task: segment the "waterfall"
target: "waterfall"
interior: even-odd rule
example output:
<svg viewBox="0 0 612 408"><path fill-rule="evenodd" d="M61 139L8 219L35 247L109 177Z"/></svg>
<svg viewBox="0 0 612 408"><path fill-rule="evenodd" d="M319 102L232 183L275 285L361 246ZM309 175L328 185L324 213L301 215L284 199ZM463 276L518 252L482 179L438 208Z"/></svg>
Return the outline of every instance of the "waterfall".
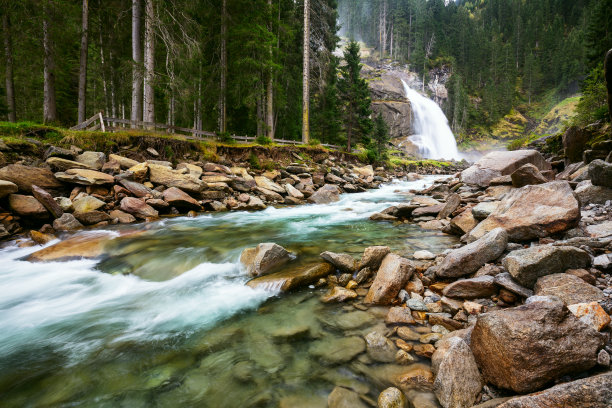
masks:
<svg viewBox="0 0 612 408"><path fill-rule="evenodd" d="M425 158L438 159L461 159L455 138L448 124L448 120L439 106L432 100L420 94L408 86L406 82L402 79L406 97L411 103L414 119L414 135L409 138L419 149L419 153Z"/></svg>

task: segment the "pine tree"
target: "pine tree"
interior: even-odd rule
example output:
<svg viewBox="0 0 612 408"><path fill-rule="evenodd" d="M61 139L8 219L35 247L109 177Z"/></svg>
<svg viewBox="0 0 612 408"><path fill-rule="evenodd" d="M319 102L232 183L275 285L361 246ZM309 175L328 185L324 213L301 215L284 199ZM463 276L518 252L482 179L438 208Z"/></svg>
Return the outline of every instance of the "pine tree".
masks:
<svg viewBox="0 0 612 408"><path fill-rule="evenodd" d="M341 69L341 77L338 83L338 87L343 107L343 116L347 145L347 150L351 151L353 141L368 144L372 128L372 121L370 117L372 113L369 91L366 81L361 77L360 48L357 42L351 41L348 45L344 53L345 64Z"/></svg>

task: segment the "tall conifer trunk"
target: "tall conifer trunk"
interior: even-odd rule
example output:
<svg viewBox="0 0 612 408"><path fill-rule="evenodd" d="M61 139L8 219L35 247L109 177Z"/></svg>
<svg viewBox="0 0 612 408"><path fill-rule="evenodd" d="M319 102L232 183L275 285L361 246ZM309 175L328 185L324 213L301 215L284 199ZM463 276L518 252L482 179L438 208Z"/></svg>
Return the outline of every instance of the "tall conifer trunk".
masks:
<svg viewBox="0 0 612 408"><path fill-rule="evenodd" d="M44 60L44 90L43 113L43 119L44 123L54 122L58 121L57 112L55 82L55 63L53 53L53 46L51 38L49 21L50 17L49 0L46 0L43 4L43 38Z"/></svg>
<svg viewBox="0 0 612 408"><path fill-rule="evenodd" d="M219 106L218 105L219 113L219 132L224 134L227 130L227 120L226 116L227 112L226 104L227 96L227 31L227 0L222 0L221 23L221 31L220 74L220 83Z"/></svg>
<svg viewBox="0 0 612 408"><path fill-rule="evenodd" d="M132 121L141 121L143 112L142 105L143 92L142 83L142 57L141 32L141 0L132 0L132 90L131 113L130 117Z"/></svg>
<svg viewBox="0 0 612 408"><path fill-rule="evenodd" d="M88 16L89 18L88 0L83 0L82 7L82 25L81 38L80 61L79 79L78 98L78 123L83 123L86 119L86 100L87 78L88 35Z"/></svg>
<svg viewBox="0 0 612 408"><path fill-rule="evenodd" d="M12 45L11 30L9 14L9 10L6 9L2 16L3 29L4 35L4 43L6 63L5 84L6 82L6 93L8 112L8 120L11 122L16 122L16 108L14 84L13 69L13 54Z"/></svg>
<svg viewBox="0 0 612 408"><path fill-rule="evenodd" d="M144 81L143 108L143 122L155 122L154 107L154 89L153 85L154 77L154 53L155 49L154 26L154 5L153 0L145 0L145 30L144 53L144 66L145 70Z"/></svg>
<svg viewBox="0 0 612 408"><path fill-rule="evenodd" d="M304 0L304 29L303 52L303 112L302 143L307 144L310 138L309 119L309 104L310 94L309 85L310 69L309 65L310 55L310 0Z"/></svg>

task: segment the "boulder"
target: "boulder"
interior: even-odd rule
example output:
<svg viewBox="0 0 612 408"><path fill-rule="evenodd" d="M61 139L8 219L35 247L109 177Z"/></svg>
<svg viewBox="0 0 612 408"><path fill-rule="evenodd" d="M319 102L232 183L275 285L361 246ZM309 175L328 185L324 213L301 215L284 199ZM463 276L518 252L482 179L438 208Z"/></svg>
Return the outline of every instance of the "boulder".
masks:
<svg viewBox="0 0 612 408"><path fill-rule="evenodd" d="M350 361L355 357L365 351L365 342L361 337L353 336L348 337L343 337L319 340L312 342L309 348L309 354L315 358L321 361L325 364L330 364L332 365L346 363Z"/></svg>
<svg viewBox="0 0 612 408"><path fill-rule="evenodd" d="M195 211L202 210L198 202L186 193L179 189L175 187L171 187L163 191L163 197L166 202L172 206L184 210L197 210Z"/></svg>
<svg viewBox="0 0 612 408"><path fill-rule="evenodd" d="M457 194L452 194L447 197L446 202L443 208L439 213L437 217L439 219L444 219L448 217L457 210L461 203L461 197Z"/></svg>
<svg viewBox="0 0 612 408"><path fill-rule="evenodd" d="M45 152L43 156L45 160L51 157L59 157L72 160L73 158L74 160L75 153L71 150L54 146L49 146L49 147Z"/></svg>
<svg viewBox="0 0 612 408"><path fill-rule="evenodd" d="M473 406L483 386L484 385L473 354L468 345L461 337L452 337L447 340L448 344L444 349L440 348L436 351L432 357L432 361L436 361L436 376L434 382L434 391L442 407L447 408L464 408Z"/></svg>
<svg viewBox="0 0 612 408"><path fill-rule="evenodd" d="M35 185L32 185L32 192L34 196L49 212L54 218L58 218L62 216L64 212L60 206L48 192L41 188Z"/></svg>
<svg viewBox="0 0 612 408"><path fill-rule="evenodd" d="M126 188L130 193L139 198L153 197L153 191L149 188L142 184L128 180L122 179L118 181L122 186Z"/></svg>
<svg viewBox="0 0 612 408"><path fill-rule="evenodd" d="M63 189L63 185L56 179L51 171L47 169L14 164L12 164L0 169L0 180L10 181L18 186L19 191L31 193L31 186L36 185L48 191L54 192Z"/></svg>
<svg viewBox="0 0 612 408"><path fill-rule="evenodd" d="M126 197L121 200L120 209L125 212L133 215L138 218L145 219L149 217L157 217L159 212L147 204L141 199L136 198L132 197Z"/></svg>
<svg viewBox="0 0 612 408"><path fill-rule="evenodd" d="M151 183L163 185L167 187L175 187L190 193L199 193L206 187L206 183L198 178L190 174L185 174L162 165L156 164L149 164L150 179Z"/></svg>
<svg viewBox="0 0 612 408"><path fill-rule="evenodd" d="M46 160L46 162L54 171L63 172L67 170L75 168L76 169L92 169L85 164L70 160L58 157L51 157Z"/></svg>
<svg viewBox="0 0 612 408"><path fill-rule="evenodd" d="M367 408L368 406L360 399L359 394L354 391L338 386L336 386L329 395L328 398L327 407L332 408Z"/></svg>
<svg viewBox="0 0 612 408"><path fill-rule="evenodd" d="M415 321L411 313L411 309L406 307L391 307L388 312L384 322L387 324L414 324Z"/></svg>
<svg viewBox="0 0 612 408"><path fill-rule="evenodd" d="M105 206L105 202L96 198L92 196L85 196L74 200L73 205L74 211L80 213L85 213L97 210Z"/></svg>
<svg viewBox="0 0 612 408"><path fill-rule="evenodd" d="M354 273L357 268L357 264L353 257L349 254L337 253L327 251L320 254L321 258L328 262L342 272L349 273Z"/></svg>
<svg viewBox="0 0 612 408"><path fill-rule="evenodd" d="M582 372L596 365L598 352L605 344L604 336L590 328L573 315L561 302L543 297L518 307L494 311L478 315L471 337L471 349L485 380L493 385L520 393L532 392L541 388L550 382L567 374Z"/></svg>
<svg viewBox="0 0 612 408"><path fill-rule="evenodd" d="M354 291L337 285L332 288L324 295L320 298L323 303L340 303L349 300L357 298L358 294Z"/></svg>
<svg viewBox="0 0 612 408"><path fill-rule="evenodd" d="M487 202L482 202L473 207L472 208L472 215L478 220L484 220L492 213L496 210L500 203L499 201L489 201Z"/></svg>
<svg viewBox="0 0 612 408"><path fill-rule="evenodd" d="M506 272L495 275L494 280L497 285L507 290L524 298L527 298L533 296L533 291L520 285L513 280L511 275L507 272Z"/></svg>
<svg viewBox="0 0 612 408"><path fill-rule="evenodd" d="M386 246L372 246L366 248L363 254L359 263L358 269L361 270L367 267L373 270L377 270L379 267L382 261L390 252L390 248Z"/></svg>
<svg viewBox="0 0 612 408"><path fill-rule="evenodd" d="M325 278L334 271L334 267L328 263L321 263L310 265L284 270L255 278L247 282L247 285L253 288L261 288L273 292L288 292L318 282L321 278Z"/></svg>
<svg viewBox="0 0 612 408"><path fill-rule="evenodd" d="M93 170L83 169L70 169L63 172L55 173L55 177L59 180L69 183L88 186L95 185L113 184L115 180L113 176L108 174Z"/></svg>
<svg viewBox="0 0 612 408"><path fill-rule="evenodd" d="M279 185L268 178L263 176L256 176L255 178L255 182L257 186L265 189L273 191L277 193L282 194L286 193L285 189Z"/></svg>
<svg viewBox="0 0 612 408"><path fill-rule="evenodd" d="M128 172L132 172L133 176L134 181L143 182L148 178L149 167L149 163L145 162L141 162L133 166L128 169Z"/></svg>
<svg viewBox="0 0 612 408"><path fill-rule="evenodd" d="M582 159L583 153L591 137L590 133L584 129L574 126L570 126L565 132L562 137L562 143L566 159L571 163L580 162Z"/></svg>
<svg viewBox="0 0 612 408"><path fill-rule="evenodd" d="M380 392L377 403L378 408L405 408L407 405L407 400L405 396L402 391L394 387L390 387Z"/></svg>
<svg viewBox="0 0 612 408"><path fill-rule="evenodd" d="M114 154L110 154L109 157L109 161L115 161L119 164L122 169L128 169L138 164L139 162L135 160Z"/></svg>
<svg viewBox="0 0 612 408"><path fill-rule="evenodd" d="M503 228L498 228L489 232L477 240L467 245L455 250L451 251L440 264L437 269L436 275L442 278L451 278L463 276L476 272L481 267L487 263L496 259L503 253L506 248L508 240L508 236L506 232Z"/></svg>
<svg viewBox="0 0 612 408"><path fill-rule="evenodd" d="M70 212L74 211L73 203L72 202L69 198L65 197L55 197L54 199L56 202L64 212Z"/></svg>
<svg viewBox="0 0 612 408"><path fill-rule="evenodd" d="M373 361L390 363L395 361L395 357L397 352L397 348L393 342L377 331L369 332L365 337L366 345L366 352Z"/></svg>
<svg viewBox="0 0 612 408"><path fill-rule="evenodd" d="M286 184L285 183L284 188L286 192L289 196L300 200L304 198L304 194L291 185L290 184Z"/></svg>
<svg viewBox="0 0 612 408"><path fill-rule="evenodd" d="M94 225L103 222L112 221L112 218L106 213L102 211L93 210L85 213L80 213L76 212L73 214L78 221L85 225Z"/></svg>
<svg viewBox="0 0 612 408"><path fill-rule="evenodd" d="M567 305L582 303L598 302L604 300L604 295L602 291L596 287L585 282L585 281L574 275L563 273L556 273L550 275L544 276L538 279L534 288L535 295L542 296L555 296L561 299Z"/></svg>
<svg viewBox="0 0 612 408"><path fill-rule="evenodd" d="M595 330L600 331L607 327L611 321L610 317L598 302L592 302L588 303L578 303L569 305L568 308L572 313L584 323Z"/></svg>
<svg viewBox="0 0 612 408"><path fill-rule="evenodd" d="M472 166L461 173L461 180L468 184L475 184L486 188L494 178L511 174L525 164L533 164L538 170L550 170L551 166L537 150L518 150L516 151L496 151L488 154L482 158Z"/></svg>
<svg viewBox="0 0 612 408"><path fill-rule="evenodd" d="M478 224L478 222L475 218L472 209L469 208L464 211L455 217L451 219L450 226L451 231L458 235L463 235L468 233L474 229Z"/></svg>
<svg viewBox="0 0 612 408"><path fill-rule="evenodd" d="M10 181L2 180L0 180L0 199L10 194L16 193L18 190L18 186L14 183Z"/></svg>
<svg viewBox="0 0 612 408"><path fill-rule="evenodd" d="M575 227L580 219L580 210L579 205L568 182L564 181L556 181L538 185L530 185L512 191L503 199L496 210L469 233L468 240L472 241L481 237L488 232L496 228L505 228L511 241L522 241L540 238Z"/></svg>
<svg viewBox="0 0 612 408"><path fill-rule="evenodd" d="M245 208L245 209L250 210L262 210L266 208L268 208L267 207L260 198L254 196L250 196Z"/></svg>
<svg viewBox="0 0 612 408"><path fill-rule="evenodd" d="M53 223L53 228L57 231L71 231L79 229L83 227L83 226L72 214L68 213L64 213L61 217L54 220Z"/></svg>
<svg viewBox="0 0 612 408"><path fill-rule="evenodd" d="M117 219L119 223L123 224L127 224L131 223L136 222L136 218L132 215L127 213L120 210L112 210L109 215L113 219Z"/></svg>
<svg viewBox="0 0 612 408"><path fill-rule="evenodd" d="M582 206L585 206L589 204L605 204L607 201L612 200L612 188L601 186L593 185L591 180L584 180L577 184L575 191L575 195Z"/></svg>
<svg viewBox="0 0 612 408"><path fill-rule="evenodd" d="M193 164L187 163L181 163L176 166L176 170L181 170L186 169L188 173L198 178L202 176L203 171L202 167Z"/></svg>
<svg viewBox="0 0 612 408"><path fill-rule="evenodd" d="M309 202L317 204L328 204L332 202L340 201L340 192L339 188L335 185L330 184L326 184L320 188L308 198Z"/></svg>
<svg viewBox="0 0 612 408"><path fill-rule="evenodd" d="M538 278L547 275L561 273L568 269L578 269L588 267L591 262L590 254L580 249L569 246L560 246L542 245L510 252L502 261L504 267L518 283L528 288L533 288Z"/></svg>
<svg viewBox="0 0 612 408"><path fill-rule="evenodd" d="M511 178L513 187L519 188L528 185L543 184L549 181L542 175L537 167L529 163L522 166L511 174Z"/></svg>
<svg viewBox="0 0 612 408"><path fill-rule="evenodd" d="M373 283L370 288L365 298L364 302L370 304L389 304L396 298L399 292L410 279L415 269L414 265L407 259L403 258L398 255L391 253L385 256L379 268Z"/></svg>
<svg viewBox="0 0 612 408"><path fill-rule="evenodd" d="M612 188L612 163L608 163L602 160L598 159L590 163L588 167L589 176L591 179L593 185L606 187L608 188Z"/></svg>
<svg viewBox="0 0 612 408"><path fill-rule="evenodd" d="M31 262L45 262L64 261L76 259L90 259L97 258L104 254L104 249L112 237L106 233L93 232L86 235L78 234L63 241L30 254L27 260ZM63 214L65 216L71 214Z"/></svg>
<svg viewBox="0 0 612 408"><path fill-rule="evenodd" d="M80 163L83 164L89 168L95 170L100 170L103 166L106 161L106 156L104 153L100 152L87 151L75 157L75 160Z"/></svg>
<svg viewBox="0 0 612 408"><path fill-rule="evenodd" d="M540 392L523 396L514 397L498 406L498 408L539 408L558 407L609 408L612 400L612 371L603 374L560 384Z"/></svg>
<svg viewBox="0 0 612 408"><path fill-rule="evenodd" d="M452 298L462 298L467 299L482 298L486 298L498 292L498 288L496 284L493 276L486 275L473 278L458 280L446 286L442 291L443 295Z"/></svg>
<svg viewBox="0 0 612 408"><path fill-rule="evenodd" d="M246 248L242 253L240 257L240 261L246 268L247 273L252 276L260 276L265 275L271 272L275 269L289 262L292 258L291 253L281 246L274 243L260 243L254 248Z"/></svg>
<svg viewBox="0 0 612 408"><path fill-rule="evenodd" d="M40 220L48 218L50 214L47 210L35 197L17 194L11 194L8 199L10 208L17 214L23 217L31 218Z"/></svg>

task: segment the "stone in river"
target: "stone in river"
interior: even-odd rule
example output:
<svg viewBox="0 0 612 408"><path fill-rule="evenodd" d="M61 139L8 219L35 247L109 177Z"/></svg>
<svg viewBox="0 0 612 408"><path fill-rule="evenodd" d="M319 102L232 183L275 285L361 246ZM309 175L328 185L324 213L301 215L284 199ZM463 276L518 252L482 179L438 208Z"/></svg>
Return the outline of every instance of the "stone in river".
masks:
<svg viewBox="0 0 612 408"><path fill-rule="evenodd" d="M18 194L11 194L8 199L9 205L14 212L23 217L38 219L44 219L48 218L50 214L47 210L35 197Z"/></svg>
<svg viewBox="0 0 612 408"><path fill-rule="evenodd" d="M93 170L83 169L70 169L63 172L55 173L55 177L59 180L69 183L88 186L95 185L114 184L114 177L108 174Z"/></svg>
<svg viewBox="0 0 612 408"><path fill-rule="evenodd" d="M612 188L605 187L601 186L597 186L593 185L591 180L584 180L579 183L574 191L575 195L583 207L589 204L605 204L607 201L612 200Z"/></svg>
<svg viewBox="0 0 612 408"><path fill-rule="evenodd" d="M527 298L533 295L533 291L522 286L515 282L510 274L506 272L495 275L494 280L496 284L505 289L513 293L523 297Z"/></svg>
<svg viewBox="0 0 612 408"><path fill-rule="evenodd" d="M48 192L41 188L35 185L32 185L32 192L34 196L51 214L54 218L58 218L62 216L64 212L60 206Z"/></svg>
<svg viewBox="0 0 612 408"><path fill-rule="evenodd" d="M386 246L372 246L365 249L360 261L358 268L360 271L364 268L369 268L372 270L378 269L382 261L386 255L390 253L390 248Z"/></svg>
<svg viewBox="0 0 612 408"><path fill-rule="evenodd" d="M484 275L479 277L474 278L457 280L445 287L442 293L447 297L456 298L474 299L475 298L485 298L497 293L498 290L493 276Z"/></svg>
<svg viewBox="0 0 612 408"><path fill-rule="evenodd" d="M119 166L123 169L128 169L138 164L140 162L125 157L114 154L110 154L109 156L109 160L115 161L121 165Z"/></svg>
<svg viewBox="0 0 612 408"><path fill-rule="evenodd" d="M80 222L85 225L94 225L106 221L112 221L112 218L106 213L102 211L93 210L85 213L81 213L75 212L74 215L76 219Z"/></svg>
<svg viewBox="0 0 612 408"><path fill-rule="evenodd" d="M471 209L474 217L478 220L483 220L487 218L490 214L496 210L499 205L500 201L490 201L486 202L482 202L478 204Z"/></svg>
<svg viewBox="0 0 612 408"><path fill-rule="evenodd" d="M461 197L457 194L452 194L447 197L445 207L439 212L438 217L440 219L444 219L451 215L460 206L461 202Z"/></svg>
<svg viewBox="0 0 612 408"><path fill-rule="evenodd" d="M505 230L500 227L491 231L478 240L458 249L454 250L448 254L438 267L436 272L437 276L444 278L458 277L467 275L475 272L486 263L495 260L503 253L506 248L508 240L508 236Z"/></svg>
<svg viewBox="0 0 612 408"><path fill-rule="evenodd" d="M27 166L17 164L13 164L0 168L0 179L14 183L20 191L31 193L31 185L36 185L48 191L54 192L63 189L64 185L56 179L51 171L47 169Z"/></svg>
<svg viewBox="0 0 612 408"><path fill-rule="evenodd" d="M120 209L125 212L133 215L138 218L145 219L149 217L157 217L159 212L147 204L141 199L136 198L132 197L126 197L121 200Z"/></svg>
<svg viewBox="0 0 612 408"><path fill-rule="evenodd" d="M328 262L334 266L342 272L351 273L355 272L357 268L357 263L351 255L342 253L337 253L326 251L320 254L321 258Z"/></svg>
<svg viewBox="0 0 612 408"><path fill-rule="evenodd" d="M568 269L575 269L584 268L590 265L591 261L590 255L586 252L580 249L570 246L560 246L542 245L510 252L503 260L503 265L513 278L522 285L528 288L532 288L539 277L563 272Z"/></svg>
<svg viewBox="0 0 612 408"><path fill-rule="evenodd" d="M596 365L598 352L605 344L604 336L589 327L573 315L560 301L545 297L538 297L528 303L518 307L490 312L479 315L471 335L471 348L485 380L498 387L507 389L520 393L532 392L567 374L582 372Z"/></svg>
<svg viewBox="0 0 612 408"><path fill-rule="evenodd" d="M309 354L327 364L335 365L348 362L358 355L364 352L366 348L365 342L361 337L353 336L352 337L330 338L332 339L325 338L311 343L309 350Z"/></svg>
<svg viewBox="0 0 612 408"><path fill-rule="evenodd" d="M293 290L312 284L316 283L319 279L324 278L334 271L333 266L328 263L317 264L294 268L288 268L284 270L255 278L246 283L247 285L254 288L261 288L273 291L287 292Z"/></svg>
<svg viewBox="0 0 612 408"><path fill-rule="evenodd" d="M532 164L525 164L511 174L512 184L514 187L519 188L527 185L542 184L549 181L542 175L537 167Z"/></svg>
<svg viewBox="0 0 612 408"><path fill-rule="evenodd" d="M84 227L72 214L68 213L64 213L61 217L53 221L53 228L57 231L70 231L78 229Z"/></svg>
<svg viewBox="0 0 612 408"><path fill-rule="evenodd" d="M589 164L588 171L593 185L606 187L608 188L612 188L612 164L599 159L593 161Z"/></svg>
<svg viewBox="0 0 612 408"><path fill-rule="evenodd" d="M104 164L106 160L106 156L104 153L100 152L86 151L76 157L75 160L80 163L83 164L89 168L96 170L100 170Z"/></svg>
<svg viewBox="0 0 612 408"><path fill-rule="evenodd" d="M528 395L515 397L510 399L497 407L499 408L536 408L559 407L577 408L581 407L596 408L609 408L612 400L612 371L599 375L560 384L540 392Z"/></svg>
<svg viewBox="0 0 612 408"><path fill-rule="evenodd" d="M16 193L18 191L18 187L15 183L8 181L4 180L0 180L0 199L10 194Z"/></svg>
<svg viewBox="0 0 612 408"><path fill-rule="evenodd" d="M74 211L80 213L85 213L97 210L106 205L104 201L98 199L92 196L85 196L74 200L73 205Z"/></svg>
<svg viewBox="0 0 612 408"><path fill-rule="evenodd" d="M377 331L374 331L367 334L365 338L366 344L366 350L369 357L378 362L385 362L389 363L395 361L395 357L397 352L397 348L393 342Z"/></svg>
<svg viewBox="0 0 612 408"><path fill-rule="evenodd" d="M241 253L240 261L246 268L247 273L252 276L261 276L269 273L288 262L292 259L291 253L281 246L274 243L262 243L253 248L247 248Z"/></svg>
<svg viewBox="0 0 612 408"><path fill-rule="evenodd" d="M51 157L46 160L46 164L47 164L55 171L65 171L69 169L77 168L84 169L91 169L90 167L82 163L58 157Z"/></svg>
<svg viewBox="0 0 612 408"><path fill-rule="evenodd" d="M336 386L332 391L328 397L327 407L332 408L368 408L368 406L360 399L359 394L354 391L347 389L342 387Z"/></svg>
<svg viewBox="0 0 612 408"><path fill-rule="evenodd" d="M339 188L335 185L330 184L326 184L308 198L309 202L317 204L328 204L332 202L340 201L340 192Z"/></svg>
<svg viewBox="0 0 612 408"><path fill-rule="evenodd" d="M510 241L524 241L548 236L574 227L578 224L581 215L579 205L568 182L564 181L556 181L543 184L526 186L512 191L505 196L495 211L479 224L469 233L468 240L473 241L481 237L491 230L501 227L507 230Z"/></svg>
<svg viewBox="0 0 612 408"><path fill-rule="evenodd" d="M120 210L114 210L109 213L111 218L116 219L117 219L119 223L123 224L127 224L132 223L136 221L136 218L130 214L127 213Z"/></svg>
<svg viewBox="0 0 612 408"><path fill-rule="evenodd" d="M488 187L492 179L502 176L511 174L516 170L525 164L530 163L534 165L540 170L550 170L551 166L539 152L535 150L518 150L516 151L497 151L489 153L469 168L465 170L461 173L461 180L468 184L475 184L484 187Z"/></svg>
<svg viewBox="0 0 612 408"><path fill-rule="evenodd" d="M451 219L450 226L450 231L458 235L462 235L468 233L478 225L478 221L474 217L472 210L468 208L464 211L455 217Z"/></svg>
<svg viewBox="0 0 612 408"><path fill-rule="evenodd" d="M184 174L179 170L174 170L162 165L149 163L150 181L155 184L160 184L170 188L171 187L175 187L190 193L199 193L206 187L206 183L198 178L190 174Z"/></svg>
<svg viewBox="0 0 612 408"><path fill-rule="evenodd" d="M95 233L84 236L79 235L69 238L56 244L42 249L30 255L27 260L33 262L41 262L64 261L73 259L92 258L96 258L102 255L105 247L112 237L108 234L102 233Z"/></svg>
<svg viewBox="0 0 612 408"><path fill-rule="evenodd" d="M163 191L163 196L165 201L172 206L176 207L176 208L188 211L191 210L200 210L201 208L198 202L186 193L179 189L175 187L171 187Z"/></svg>
<svg viewBox="0 0 612 408"><path fill-rule="evenodd" d="M391 253L385 256L375 277L374 281L365 298L365 303L374 304L389 304L396 298L399 292L410 279L414 272L415 268L411 261L398 255Z"/></svg>
<svg viewBox="0 0 612 408"><path fill-rule="evenodd" d="M154 193L151 189L142 184L128 180L122 179L118 182L124 187L131 193L135 196L139 198L143 198L148 196L152 197Z"/></svg>
<svg viewBox="0 0 612 408"><path fill-rule="evenodd" d="M601 331L610 324L611 318L597 302L592 302L588 303L579 303L568 306L569 310L584 323L596 330Z"/></svg>
<svg viewBox="0 0 612 408"><path fill-rule="evenodd" d="M388 324L413 324L416 322L412 316L410 308L402 307L391 307L384 321Z"/></svg>
<svg viewBox="0 0 612 408"><path fill-rule="evenodd" d="M328 293L321 297L321 301L325 303L334 303L334 302L338 303L357 298L358 294L354 291L340 286L334 286Z"/></svg>
<svg viewBox="0 0 612 408"><path fill-rule="evenodd" d="M539 296L555 296L561 299L566 305L570 305L578 303L583 303L598 302L604 300L604 295L602 291L596 287L587 283L578 277L574 275L563 273L546 275L538 279L534 288L535 294Z"/></svg>
<svg viewBox="0 0 612 408"><path fill-rule="evenodd" d="M435 368L436 375L434 383L434 391L441 405L445 408L461 408L473 406L483 386L484 385L473 354L469 347L464 340L459 337L452 337L447 340L447 346L439 349L432 355L432 365L435 361Z"/></svg>
<svg viewBox="0 0 612 408"><path fill-rule="evenodd" d="M407 404L407 400L405 396L402 391L394 387L390 387L380 392L378 399L378 408L405 408Z"/></svg>

